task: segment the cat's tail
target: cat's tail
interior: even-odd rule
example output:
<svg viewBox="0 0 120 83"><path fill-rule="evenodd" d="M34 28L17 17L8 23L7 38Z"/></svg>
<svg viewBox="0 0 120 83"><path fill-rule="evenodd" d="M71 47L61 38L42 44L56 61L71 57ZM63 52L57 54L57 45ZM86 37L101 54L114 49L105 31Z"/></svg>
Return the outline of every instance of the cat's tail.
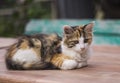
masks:
<svg viewBox="0 0 120 83"><path fill-rule="evenodd" d="M24 64L23 65L23 69L28 70L38 70L47 69L48 68L50 64L46 62L35 62L37 63L33 63L27 64L28 63Z"/></svg>

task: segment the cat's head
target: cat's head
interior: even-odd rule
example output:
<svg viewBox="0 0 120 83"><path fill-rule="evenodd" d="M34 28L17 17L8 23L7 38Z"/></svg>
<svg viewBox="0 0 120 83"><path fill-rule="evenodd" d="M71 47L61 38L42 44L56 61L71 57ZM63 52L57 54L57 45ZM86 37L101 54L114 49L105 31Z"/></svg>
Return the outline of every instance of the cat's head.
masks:
<svg viewBox="0 0 120 83"><path fill-rule="evenodd" d="M71 26L67 25L63 26L64 33L63 40L63 45L68 48L71 49L73 49L75 51L82 52L86 50L91 44L92 43L93 35L92 36L93 32L92 33L94 24L93 22L88 24L87 24L83 26Z"/></svg>

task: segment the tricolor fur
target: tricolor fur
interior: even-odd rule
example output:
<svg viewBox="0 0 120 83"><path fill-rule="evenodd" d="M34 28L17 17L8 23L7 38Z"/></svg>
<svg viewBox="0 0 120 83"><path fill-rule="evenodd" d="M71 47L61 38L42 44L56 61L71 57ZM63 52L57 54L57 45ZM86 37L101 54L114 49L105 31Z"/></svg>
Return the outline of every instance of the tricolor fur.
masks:
<svg viewBox="0 0 120 83"><path fill-rule="evenodd" d="M61 37L60 37L56 34L46 35L48 34L35 34L37 35L28 36L24 36L19 39L18 40L18 41L9 48L6 55L6 64L8 69L15 69L19 70L24 69L44 69L48 67L50 61L53 56L53 54L55 54L59 52L59 48L58 46L61 39Z"/></svg>
<svg viewBox="0 0 120 83"><path fill-rule="evenodd" d="M54 55L52 61L51 60L52 64L53 64L57 67L64 70L72 69L76 68L80 68L86 66L87 66L87 61L89 57L91 50L90 52L91 48L91 46L90 48L92 42L93 36L93 31L92 33L93 29L92 31L94 25L93 21L92 23L87 24L83 26L70 26L66 25L63 27L64 31L64 35L61 43L61 47L62 53L57 55Z"/></svg>
<svg viewBox="0 0 120 83"><path fill-rule="evenodd" d="M65 70L79 68L86 66L87 66L87 62L90 54L91 47L90 47L92 42L93 36L92 28L93 30L94 23L90 23L83 26L72 26L66 25L63 27L64 35L61 42L61 37L60 37L56 34L46 35L48 34L38 34L30 36L24 36L19 39L18 40L18 41L9 48L6 55L6 64L9 70L10 69L19 69L17 70L24 69L43 69L50 68L52 64L52 67L61 69Z"/></svg>

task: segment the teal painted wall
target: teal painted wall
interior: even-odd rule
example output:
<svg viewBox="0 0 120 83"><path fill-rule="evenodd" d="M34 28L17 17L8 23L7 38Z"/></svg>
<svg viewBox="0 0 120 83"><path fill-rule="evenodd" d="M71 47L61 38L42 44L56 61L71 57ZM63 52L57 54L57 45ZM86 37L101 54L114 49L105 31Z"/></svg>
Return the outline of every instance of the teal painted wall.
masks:
<svg viewBox="0 0 120 83"><path fill-rule="evenodd" d="M107 45L120 45L120 20L101 20L103 21L99 20L31 20L27 25L25 29L25 34L43 33L47 33L48 34L53 33L57 33L62 36L62 27L65 25L70 25L72 26L77 25L81 25L89 23L93 21L95 21L94 32L94 44Z"/></svg>

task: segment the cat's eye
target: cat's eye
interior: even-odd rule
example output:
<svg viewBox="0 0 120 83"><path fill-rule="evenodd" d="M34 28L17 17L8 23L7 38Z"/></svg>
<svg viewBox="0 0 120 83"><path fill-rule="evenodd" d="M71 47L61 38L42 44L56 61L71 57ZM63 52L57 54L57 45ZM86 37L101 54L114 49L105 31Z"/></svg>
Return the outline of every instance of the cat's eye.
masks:
<svg viewBox="0 0 120 83"><path fill-rule="evenodd" d="M74 41L75 44L78 44L80 42L78 41Z"/></svg>
<svg viewBox="0 0 120 83"><path fill-rule="evenodd" d="M89 39L84 39L84 43L87 43Z"/></svg>

